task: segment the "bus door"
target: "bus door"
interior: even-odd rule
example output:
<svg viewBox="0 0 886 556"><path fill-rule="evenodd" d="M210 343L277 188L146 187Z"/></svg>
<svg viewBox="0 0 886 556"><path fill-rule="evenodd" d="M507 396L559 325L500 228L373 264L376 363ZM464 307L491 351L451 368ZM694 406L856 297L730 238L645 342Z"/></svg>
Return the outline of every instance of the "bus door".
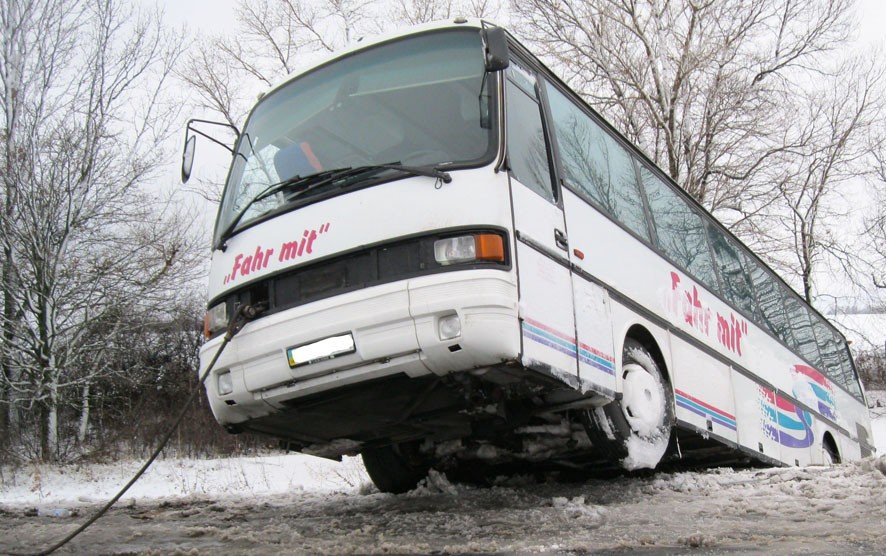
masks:
<svg viewBox="0 0 886 556"><path fill-rule="evenodd" d="M525 64L513 59L506 72L506 124L508 161L515 233L516 257L520 297L519 309L522 334L522 362L525 366L551 374L575 387L579 387L572 291L563 212L553 184L548 144L542 117L538 80L535 73Z"/></svg>

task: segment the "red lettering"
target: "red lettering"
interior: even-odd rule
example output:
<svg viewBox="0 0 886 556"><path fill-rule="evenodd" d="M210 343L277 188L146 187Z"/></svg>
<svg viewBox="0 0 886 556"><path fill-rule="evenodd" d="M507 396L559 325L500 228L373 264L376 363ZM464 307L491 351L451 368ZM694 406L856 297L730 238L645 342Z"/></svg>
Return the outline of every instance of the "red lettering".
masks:
<svg viewBox="0 0 886 556"><path fill-rule="evenodd" d="M260 246L257 246L254 254L252 258L252 262L250 270L254 272L261 269L263 265L264 261L264 257L263 252Z"/></svg>
<svg viewBox="0 0 886 556"><path fill-rule="evenodd" d="M243 257L243 255L242 254L238 254L235 258L235 259L231 275L232 280L236 278L237 272L240 265L240 262Z"/></svg>
<svg viewBox="0 0 886 556"><path fill-rule="evenodd" d="M311 230L309 235L307 239L306 252L310 255L312 252L312 243L316 240L318 236L316 230Z"/></svg>
<svg viewBox="0 0 886 556"><path fill-rule="evenodd" d="M286 242L281 245L281 250L277 260L281 261L285 261L297 256L298 246L298 241L293 241L291 242Z"/></svg>

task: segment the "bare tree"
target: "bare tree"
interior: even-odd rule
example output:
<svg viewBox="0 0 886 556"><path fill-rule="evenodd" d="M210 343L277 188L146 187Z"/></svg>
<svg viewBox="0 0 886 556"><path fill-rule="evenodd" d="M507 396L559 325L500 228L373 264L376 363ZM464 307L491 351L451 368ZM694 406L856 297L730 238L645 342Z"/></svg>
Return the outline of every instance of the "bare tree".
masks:
<svg viewBox="0 0 886 556"><path fill-rule="evenodd" d="M871 280L874 286L881 291L886 289L886 123L881 121L879 129L872 137L872 152L875 162L875 182L878 186L876 193L873 197L876 209L866 223L865 235L867 236L874 255L875 264L871 274Z"/></svg>
<svg viewBox="0 0 886 556"><path fill-rule="evenodd" d="M237 30L233 35L202 38L177 74L196 95L196 107L234 126L242 124L257 95L316 57L342 49L364 36L376 34L399 27L458 16L494 18L501 12L500 0L399 0L393 7L379 0L310 0L243 1L239 4L236 12ZM197 177L194 191L213 201L219 201L221 187L217 177L207 180Z"/></svg>
<svg viewBox="0 0 886 556"><path fill-rule="evenodd" d="M163 143L177 117L177 107L163 99L172 70L182 51L182 39L164 30L156 13L137 13L120 1L10 0L3 3L0 72L3 83L3 154L7 171L3 179L4 225L0 230L3 249L3 342L0 348L4 369L2 381L7 397L2 401L12 412L32 415L37 430L35 452L41 459L52 460L59 454L59 412L69 398L88 406L90 385L110 369L102 363L103 339L90 333L98 321L107 323L106 333L137 337L136 322L128 320L137 305L157 307L194 268L194 244L182 215L169 212L171 204L144 188L163 161Z"/></svg>
<svg viewBox="0 0 886 556"><path fill-rule="evenodd" d="M752 238L774 259L782 261L782 267L801 284L803 295L810 304L814 300L816 275L821 266L836 268L842 275L844 282L861 285L870 278L872 256L851 233L853 217L858 220L859 200L843 193L853 188L863 187L875 174L876 166L870 142L886 112L883 96L886 76L881 60L874 56L853 56L796 93L786 106L794 117L785 120L786 132L791 135L796 146L775 156L769 178L777 187L777 197L760 211L760 218L746 221L738 226L739 231ZM866 186L862 196L873 195L874 191Z"/></svg>
<svg viewBox="0 0 886 556"><path fill-rule="evenodd" d="M568 82L666 170L687 191L713 210L728 209L743 214L747 202L772 194L765 181L757 179L775 155L793 147L793 138L783 134L783 106L792 93L792 79L846 39L851 0L816 0L808 2L756 0L515 0L512 4L518 30L566 77Z"/></svg>

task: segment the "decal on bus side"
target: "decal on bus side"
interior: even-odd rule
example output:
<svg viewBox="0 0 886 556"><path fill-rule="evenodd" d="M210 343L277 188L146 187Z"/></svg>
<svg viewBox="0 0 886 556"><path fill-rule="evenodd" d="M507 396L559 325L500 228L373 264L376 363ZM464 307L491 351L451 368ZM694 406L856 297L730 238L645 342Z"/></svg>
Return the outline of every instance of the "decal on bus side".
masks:
<svg viewBox="0 0 886 556"><path fill-rule="evenodd" d="M256 246L255 251L247 250L252 254L239 253L235 255L231 272L224 276L224 284L228 284L257 271L266 269L271 264L277 265L290 260L312 254L314 246L320 235L329 231L330 223L325 223L316 228L305 229L300 239L285 241L276 249L270 248L263 249L261 245ZM271 257L277 252L277 257Z"/></svg>
<svg viewBox="0 0 886 556"><path fill-rule="evenodd" d="M748 323L743 319L730 312L728 317L712 310L702 299L699 295L699 290L697 286L681 286L681 278L676 272L670 271L671 286L665 304L669 316L678 322L687 324L699 333L710 338L712 329L711 322L715 313L717 332L717 341L728 350L740 356L744 355L742 342L748 335L749 330Z"/></svg>
<svg viewBox="0 0 886 556"><path fill-rule="evenodd" d="M789 448L807 448L815 442L812 413L775 392L762 386L758 386L761 397L760 407L763 418L763 431L766 436ZM837 421L837 415L832 386L822 374L807 365L797 364L791 370L793 381L792 392L795 398L820 412L825 417Z"/></svg>

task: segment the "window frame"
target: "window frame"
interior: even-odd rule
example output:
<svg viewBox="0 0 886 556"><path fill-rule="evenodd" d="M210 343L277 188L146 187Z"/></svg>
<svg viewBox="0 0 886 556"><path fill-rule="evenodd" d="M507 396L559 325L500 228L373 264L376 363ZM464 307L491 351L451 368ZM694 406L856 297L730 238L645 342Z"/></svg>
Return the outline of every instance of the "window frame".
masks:
<svg viewBox="0 0 886 556"><path fill-rule="evenodd" d="M560 188L560 175L558 166L559 156L551 129L551 121L544 89L540 84L544 73L539 65L534 62L534 57L521 48L515 50L513 41L509 41L511 47L510 52L510 60L515 62L520 66L520 70L530 72L535 81L534 101L538 104L540 120L545 141L545 149L548 160L549 178L553 199L544 199L563 211L563 197ZM508 174L509 178L516 179L513 173L508 144L510 135L507 124L509 86L515 86L528 96L533 97L523 86L508 77L506 68L502 72L502 92L504 101L499 112L499 116L505 124L505 134L500 138L505 148L505 168ZM529 186L524 184L534 194L541 196Z"/></svg>

